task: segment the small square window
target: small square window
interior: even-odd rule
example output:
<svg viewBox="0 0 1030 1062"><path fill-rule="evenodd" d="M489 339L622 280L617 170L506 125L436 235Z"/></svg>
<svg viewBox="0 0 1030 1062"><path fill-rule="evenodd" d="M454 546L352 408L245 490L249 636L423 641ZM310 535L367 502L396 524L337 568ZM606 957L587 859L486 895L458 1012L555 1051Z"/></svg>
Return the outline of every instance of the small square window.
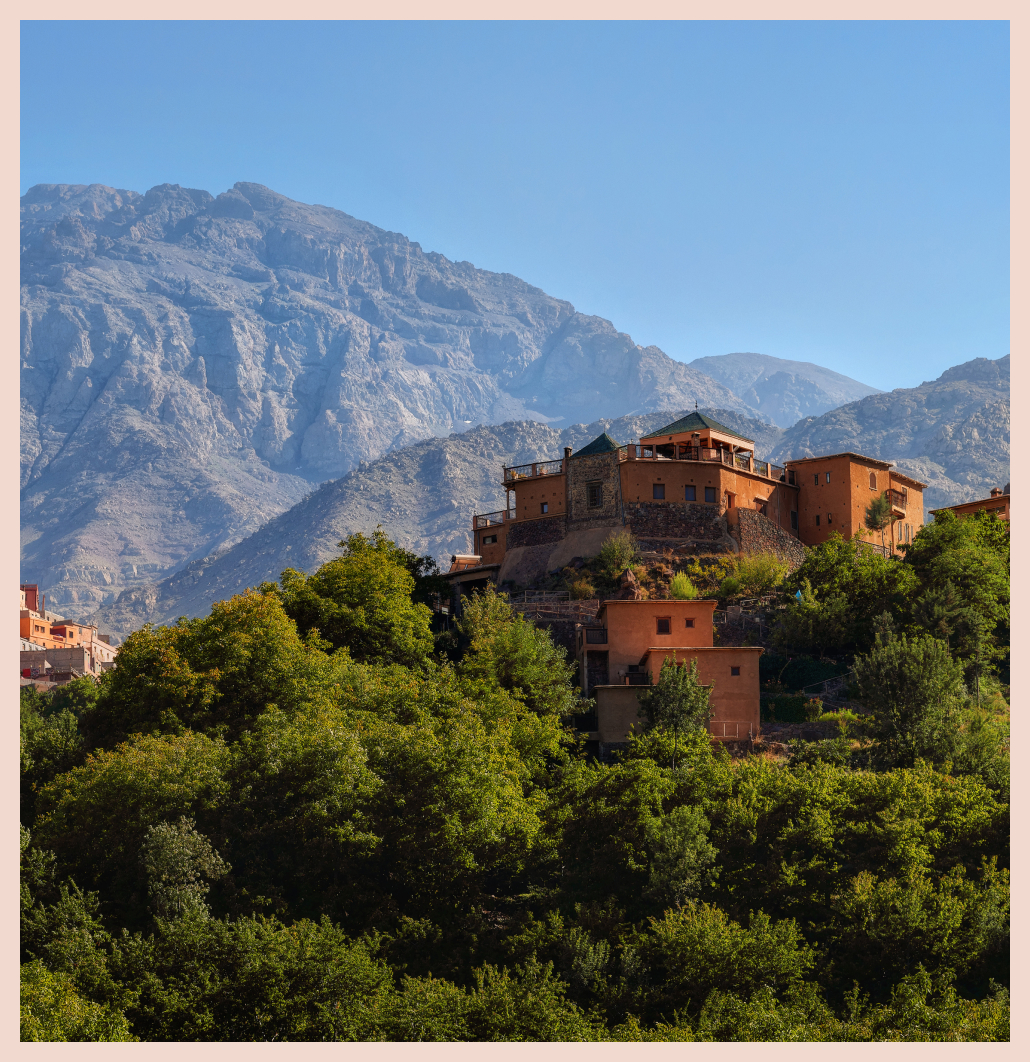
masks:
<svg viewBox="0 0 1030 1062"><path fill-rule="evenodd" d="M664 500L665 496L665 484L653 484L653 499L658 500Z"/></svg>
<svg viewBox="0 0 1030 1062"><path fill-rule="evenodd" d="M731 666L731 676L740 676L740 666Z"/></svg>
<svg viewBox="0 0 1030 1062"><path fill-rule="evenodd" d="M541 513L544 514L548 513L548 503L544 502L541 505Z"/></svg>
<svg viewBox="0 0 1030 1062"><path fill-rule="evenodd" d="M705 503L716 503L717 499L716 492L716 488L712 487L705 487Z"/></svg>
<svg viewBox="0 0 1030 1062"><path fill-rule="evenodd" d="M481 544L486 545L495 544L497 541L497 535L490 535L484 536L481 540Z"/></svg>
<svg viewBox="0 0 1030 1062"><path fill-rule="evenodd" d="M696 487L693 485L689 485L685 487L685 501L696 501Z"/></svg>
<svg viewBox="0 0 1030 1062"><path fill-rule="evenodd" d="M685 619L685 628L694 628L695 624L695 620L691 618Z"/></svg>
<svg viewBox="0 0 1030 1062"><path fill-rule="evenodd" d="M671 617L656 618L656 633L660 635L667 635L671 633Z"/></svg>

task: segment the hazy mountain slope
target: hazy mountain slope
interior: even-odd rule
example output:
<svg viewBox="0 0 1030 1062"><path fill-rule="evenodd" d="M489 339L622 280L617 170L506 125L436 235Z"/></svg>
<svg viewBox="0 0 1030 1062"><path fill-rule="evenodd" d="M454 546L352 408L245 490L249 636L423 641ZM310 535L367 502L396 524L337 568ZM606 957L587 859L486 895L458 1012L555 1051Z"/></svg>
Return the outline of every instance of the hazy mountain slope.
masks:
<svg viewBox="0 0 1030 1062"><path fill-rule="evenodd" d="M990 489L1009 481L1010 443L1009 356L996 360L978 358L947 370L939 378L916 387L876 394L814 418L807 418L787 430L772 455L775 461L850 450L884 460L896 461L900 470L929 484L923 498L928 509L988 496Z"/></svg>
<svg viewBox="0 0 1030 1062"><path fill-rule="evenodd" d="M755 353L732 353L696 359L689 366L709 375L725 385L747 403L759 410L780 427L787 428L803 417L817 416L832 409L879 392L874 388L843 375L812 363L777 358Z"/></svg>
<svg viewBox="0 0 1030 1062"><path fill-rule="evenodd" d="M140 193L101 186L37 185L22 198L22 579L41 582L57 605L91 607L243 537L322 482L403 445L477 425L521 419L561 423L700 403L754 413L726 387L651 347L641 348L605 320L584 315L512 275L492 273L424 251L418 244L324 206L299 204L258 185L242 183L220 196L168 184Z"/></svg>
<svg viewBox="0 0 1030 1062"><path fill-rule="evenodd" d="M219 556L195 562L159 583L129 590L98 613L105 628L124 634L150 620L163 622L181 615L205 615L212 603L266 580L275 580L287 566L310 571L337 553L337 544L349 531L371 531L379 523L405 548L434 555L445 567L450 554L471 548L471 515L504 508L501 466L559 457L567 445L578 449L606 430L619 441L631 441L684 415L684 410L602 420L560 431L535 422L512 422L496 427L482 426L445 439L434 439L397 450L327 485ZM726 410L704 410L733 429L754 438L758 454L767 453L782 435L780 430Z"/></svg>

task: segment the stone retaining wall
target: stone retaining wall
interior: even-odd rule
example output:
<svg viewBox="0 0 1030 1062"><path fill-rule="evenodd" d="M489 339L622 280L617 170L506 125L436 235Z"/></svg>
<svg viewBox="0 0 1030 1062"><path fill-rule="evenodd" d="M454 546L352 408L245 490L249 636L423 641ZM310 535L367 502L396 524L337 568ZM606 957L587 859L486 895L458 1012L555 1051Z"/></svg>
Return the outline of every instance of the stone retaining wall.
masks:
<svg viewBox="0 0 1030 1062"><path fill-rule="evenodd" d="M731 523L730 532L739 545L741 554L771 553L791 565L792 571L803 563L807 553L806 547L795 537L755 510L741 508L736 511L735 525Z"/></svg>
<svg viewBox="0 0 1030 1062"><path fill-rule="evenodd" d="M541 519L510 523L507 529L506 549L510 550L521 547L541 545L560 542L566 535L566 521L563 515Z"/></svg>
<svg viewBox="0 0 1030 1062"><path fill-rule="evenodd" d="M726 535L726 528L718 506L691 502L637 502L625 501L626 523L637 538L660 539L689 539L695 541L719 542Z"/></svg>

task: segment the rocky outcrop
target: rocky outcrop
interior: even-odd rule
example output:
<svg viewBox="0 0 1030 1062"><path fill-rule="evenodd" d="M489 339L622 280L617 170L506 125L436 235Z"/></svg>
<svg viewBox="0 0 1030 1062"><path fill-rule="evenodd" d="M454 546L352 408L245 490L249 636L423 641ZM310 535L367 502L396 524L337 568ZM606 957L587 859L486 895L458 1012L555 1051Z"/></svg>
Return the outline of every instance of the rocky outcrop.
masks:
<svg viewBox="0 0 1030 1062"><path fill-rule="evenodd" d="M40 185L22 198L22 578L42 584L61 608L83 613L237 542L298 502L319 483L341 477L369 460L424 439L517 419L562 425L644 411L701 404L749 412L731 390L652 347L640 347L606 320L589 316L517 278L450 261L406 239L327 207L300 204L257 184L240 183L221 195L165 184L140 193L97 185Z"/></svg>
<svg viewBox="0 0 1030 1062"><path fill-rule="evenodd" d="M804 419L786 431L770 458L779 463L787 459L850 451L897 463L898 470L928 484L923 498L926 510L989 496L990 489L1009 481L1010 455L1010 407L1009 356L995 360L979 358L947 370L936 380L867 397L815 418Z"/></svg>
<svg viewBox="0 0 1030 1062"><path fill-rule="evenodd" d="M805 417L818 416L832 409L877 393L877 389L813 363L782 359L755 353L734 353L695 359L690 365L718 380L780 427L786 428Z"/></svg>

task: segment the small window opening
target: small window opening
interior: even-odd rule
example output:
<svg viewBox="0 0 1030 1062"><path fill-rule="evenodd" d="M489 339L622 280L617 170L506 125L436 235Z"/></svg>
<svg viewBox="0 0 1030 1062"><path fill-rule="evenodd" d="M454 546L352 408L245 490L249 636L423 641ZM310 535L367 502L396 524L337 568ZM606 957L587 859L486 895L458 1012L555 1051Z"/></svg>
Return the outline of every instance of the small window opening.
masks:
<svg viewBox="0 0 1030 1062"><path fill-rule="evenodd" d="M874 490L877 489L877 482L875 473L870 473L869 478L869 487Z"/></svg>
<svg viewBox="0 0 1030 1062"><path fill-rule="evenodd" d="M740 666L731 666L731 676L740 676Z"/></svg>
<svg viewBox="0 0 1030 1062"><path fill-rule="evenodd" d="M685 628L694 628L695 624L695 620L691 618L685 619Z"/></svg>
<svg viewBox="0 0 1030 1062"><path fill-rule="evenodd" d="M541 505L541 513L544 514L548 513L548 503L544 502Z"/></svg>
<svg viewBox="0 0 1030 1062"><path fill-rule="evenodd" d="M696 487L693 485L687 485L685 488L685 501L696 501Z"/></svg>
<svg viewBox="0 0 1030 1062"><path fill-rule="evenodd" d="M716 503L717 499L716 492L716 488L712 487L705 487L705 503Z"/></svg>
<svg viewBox="0 0 1030 1062"><path fill-rule="evenodd" d="M828 485L830 482L830 476L831 476L830 472L826 472L825 475L825 481Z"/></svg>
<svg viewBox="0 0 1030 1062"><path fill-rule="evenodd" d="M587 483L587 501L588 507L601 507L602 503L602 484L598 481Z"/></svg>
<svg viewBox="0 0 1030 1062"><path fill-rule="evenodd" d="M665 484L657 483L653 485L653 499L658 500L664 500L665 496Z"/></svg>
<svg viewBox="0 0 1030 1062"><path fill-rule="evenodd" d="M671 617L656 618L656 633L660 635L667 635L671 633Z"/></svg>
<svg viewBox="0 0 1030 1062"><path fill-rule="evenodd" d="M818 473L814 473L814 485L818 486L819 484L819 477Z"/></svg>
<svg viewBox="0 0 1030 1062"><path fill-rule="evenodd" d="M832 513L827 512L827 523L828 525L832 524Z"/></svg>
<svg viewBox="0 0 1030 1062"><path fill-rule="evenodd" d="M791 530L798 530L798 515L797 511L791 511L790 515L791 521Z"/></svg>
<svg viewBox="0 0 1030 1062"><path fill-rule="evenodd" d="M821 525L821 518L819 514L816 514L815 518L815 522L817 527Z"/></svg>

